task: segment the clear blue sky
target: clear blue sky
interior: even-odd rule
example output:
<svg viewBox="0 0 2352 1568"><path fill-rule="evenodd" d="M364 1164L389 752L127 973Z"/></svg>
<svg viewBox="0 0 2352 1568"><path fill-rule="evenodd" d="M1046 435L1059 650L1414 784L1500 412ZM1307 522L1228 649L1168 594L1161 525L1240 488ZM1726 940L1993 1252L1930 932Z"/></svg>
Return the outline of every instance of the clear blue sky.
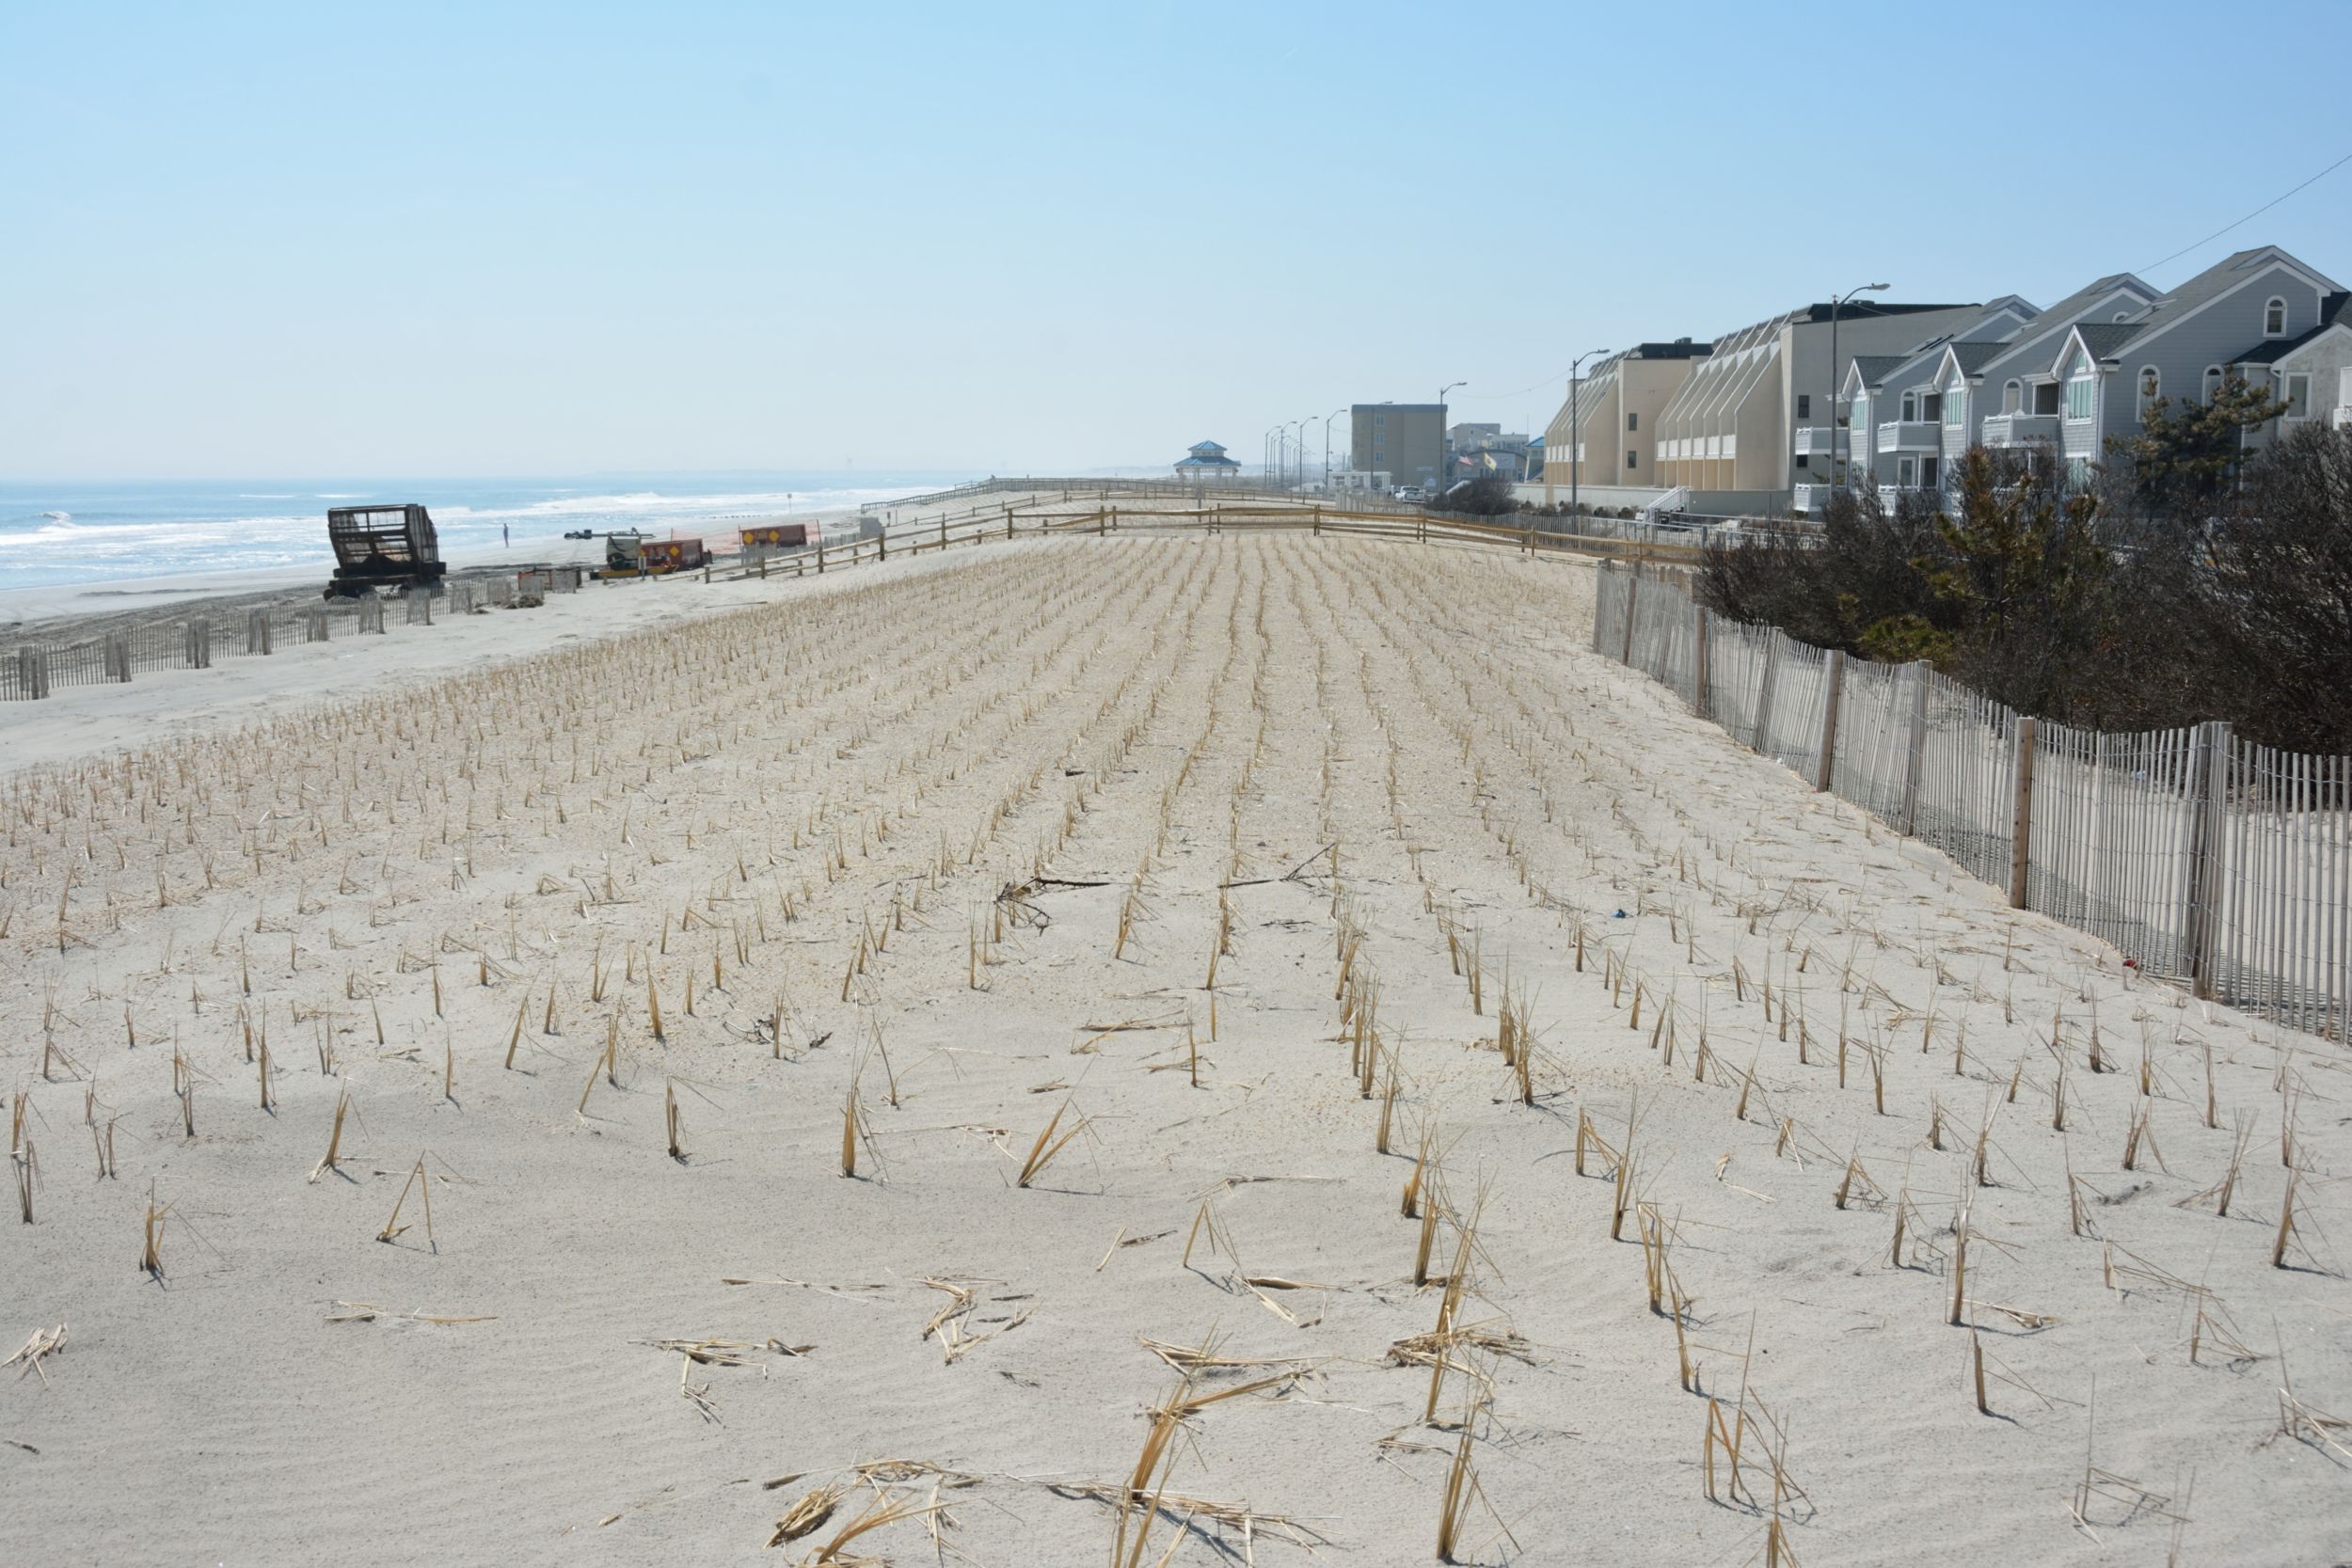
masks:
<svg viewBox="0 0 2352 1568"><path fill-rule="evenodd" d="M1022 472L1167 461L1208 436L1254 463L1263 429L1357 401L1422 400L1458 377L1457 416L1541 429L1575 353L1641 338L1713 335L1861 281L1889 279L1899 300L2052 299L2101 272L2145 268L2352 152L2344 3L2078 5L1991 10L1720 4L1255 7L1192 5L109 6L0 0L0 476L430 475L935 466ZM2147 274L2164 285L2243 244L2279 242L2338 278L2352 277L2352 165L2227 236ZM1477 214L1433 226L1428 205L1441 190Z"/></svg>

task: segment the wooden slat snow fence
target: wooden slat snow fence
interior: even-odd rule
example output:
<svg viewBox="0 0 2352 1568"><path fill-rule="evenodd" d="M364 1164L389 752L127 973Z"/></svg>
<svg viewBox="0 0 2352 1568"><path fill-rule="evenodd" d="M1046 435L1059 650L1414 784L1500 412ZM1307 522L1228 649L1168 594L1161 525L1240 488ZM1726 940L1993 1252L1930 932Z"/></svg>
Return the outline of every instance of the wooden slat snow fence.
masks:
<svg viewBox="0 0 2352 1568"><path fill-rule="evenodd" d="M2352 998L2352 757L2296 755L2237 739L2223 721L2142 734L2108 735L2023 716L1918 664L1883 665L1805 645L1774 629L1714 618L1679 587L1611 561L1597 570L1595 649L1654 678L1752 749L1950 856L1972 875L2008 889L2011 906L2040 911L2106 940L2150 974L2187 981L2198 994L2260 1012L2290 1026L2342 1040Z"/></svg>

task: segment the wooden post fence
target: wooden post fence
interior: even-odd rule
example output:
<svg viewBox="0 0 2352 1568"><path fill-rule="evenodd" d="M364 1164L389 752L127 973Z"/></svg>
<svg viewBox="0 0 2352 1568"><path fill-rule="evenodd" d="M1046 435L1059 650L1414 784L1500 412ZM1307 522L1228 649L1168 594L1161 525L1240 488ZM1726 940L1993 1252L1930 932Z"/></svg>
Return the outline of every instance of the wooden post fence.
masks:
<svg viewBox="0 0 2352 1568"><path fill-rule="evenodd" d="M1766 638L1755 719L1752 750L1760 754L1770 754L1771 722L1781 636L1775 629Z"/></svg>
<svg viewBox="0 0 2352 1568"><path fill-rule="evenodd" d="M1630 668L1634 628L1642 578L1640 563L1636 561L1630 567L1629 583L1625 596L1626 609L1622 646L1619 662Z"/></svg>
<svg viewBox="0 0 2352 1568"><path fill-rule="evenodd" d="M1710 618L1707 608L1694 602L1692 606L1693 617L1693 646L1692 707L1694 714L1703 719L1711 718L1709 627Z"/></svg>
<svg viewBox="0 0 2352 1568"><path fill-rule="evenodd" d="M1832 649L1826 655L1824 672L1824 708L1819 757L1815 784L1817 793L1829 790L1832 781L1837 725L1846 657L1842 650Z"/></svg>
<svg viewBox="0 0 2352 1568"><path fill-rule="evenodd" d="M1915 835L1918 799L1924 764L1930 667L1926 661L1915 661L1910 665L1912 679L1911 705L1905 752L1900 830L1906 836Z"/></svg>
<svg viewBox="0 0 2352 1568"><path fill-rule="evenodd" d="M2014 737L2014 794L2009 891L2009 904L2013 910L2028 908L2033 775L2036 742L2036 720L2030 716L2021 716L2016 720Z"/></svg>
<svg viewBox="0 0 2352 1568"><path fill-rule="evenodd" d="M2220 926L2218 907L2224 881L2221 862L2226 843L2224 819L2232 728L2226 721L2213 721L2197 725L2191 761L2188 862L2185 891L2184 935L2195 996L2213 998Z"/></svg>

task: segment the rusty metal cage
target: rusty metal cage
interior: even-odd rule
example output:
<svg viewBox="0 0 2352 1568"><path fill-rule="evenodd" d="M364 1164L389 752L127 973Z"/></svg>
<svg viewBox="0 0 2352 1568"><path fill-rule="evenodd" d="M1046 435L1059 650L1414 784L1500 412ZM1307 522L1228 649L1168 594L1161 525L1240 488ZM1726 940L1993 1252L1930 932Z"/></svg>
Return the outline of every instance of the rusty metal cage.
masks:
<svg viewBox="0 0 2352 1568"><path fill-rule="evenodd" d="M371 588L419 586L435 591L447 569L438 553L437 533L425 506L410 503L333 508L327 514L329 538L339 562L325 596L348 598Z"/></svg>

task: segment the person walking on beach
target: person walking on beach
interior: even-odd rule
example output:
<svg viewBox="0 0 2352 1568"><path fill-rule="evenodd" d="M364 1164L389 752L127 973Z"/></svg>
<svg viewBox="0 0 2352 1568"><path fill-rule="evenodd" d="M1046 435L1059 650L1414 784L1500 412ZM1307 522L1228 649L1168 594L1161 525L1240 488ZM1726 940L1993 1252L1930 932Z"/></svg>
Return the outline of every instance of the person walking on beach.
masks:
<svg viewBox="0 0 2352 1568"><path fill-rule="evenodd" d="M502 522L501 529L502 546L511 546L511 539L510 525Z"/></svg>

